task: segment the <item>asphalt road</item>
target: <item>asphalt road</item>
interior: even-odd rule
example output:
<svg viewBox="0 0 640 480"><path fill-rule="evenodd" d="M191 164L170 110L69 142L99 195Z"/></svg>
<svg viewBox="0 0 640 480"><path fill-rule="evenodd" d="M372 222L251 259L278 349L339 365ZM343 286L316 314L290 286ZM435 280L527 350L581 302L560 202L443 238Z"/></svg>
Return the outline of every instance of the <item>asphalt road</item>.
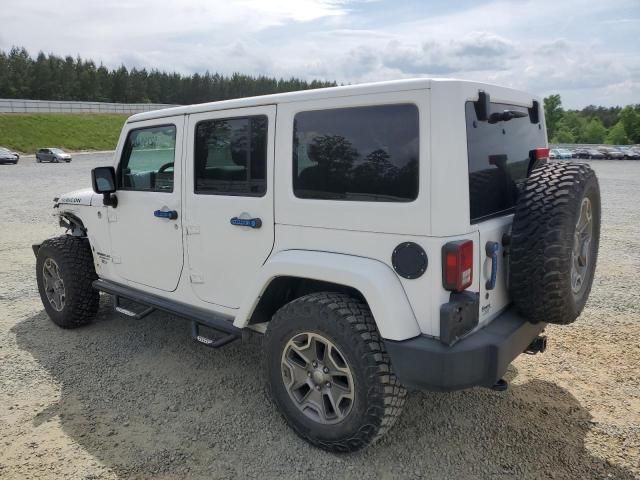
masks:
<svg viewBox="0 0 640 480"><path fill-rule="evenodd" d="M103 298L97 322L72 332L59 329L48 320L36 291L32 243L62 233L51 216L53 196L90 185L90 168L111 163L111 154L76 155L71 164L36 164L31 156L23 158L17 166L0 165L0 397L0 478L75 478L94 479L127 478L457 478L640 478L640 194L640 162L592 162L601 182L603 197L603 224L599 264L591 298L581 318L571 327L548 327L549 348L544 355L519 357L506 375L512 387L503 394L479 388L450 394L412 393L397 426L375 446L353 455L337 455L319 451L298 438L285 424L265 394L259 345L235 343L216 352L193 343L186 322L158 312L138 322L113 314L109 299Z"/></svg>

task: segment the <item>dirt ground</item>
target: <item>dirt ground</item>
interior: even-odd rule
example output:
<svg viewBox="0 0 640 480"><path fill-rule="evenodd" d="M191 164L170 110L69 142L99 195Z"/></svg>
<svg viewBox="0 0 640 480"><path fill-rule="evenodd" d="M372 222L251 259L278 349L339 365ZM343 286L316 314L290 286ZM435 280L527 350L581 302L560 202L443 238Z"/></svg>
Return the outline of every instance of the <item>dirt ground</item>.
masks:
<svg viewBox="0 0 640 480"><path fill-rule="evenodd" d="M32 243L61 233L51 216L52 198L65 191L88 186L90 168L109 163L109 154L78 155L71 164L35 164L32 157L23 158L17 166L0 166L0 344L0 479L223 478L526 478L619 479L640 478L640 171L640 162L592 162L600 179L603 196L603 227L597 275L589 303L581 318L572 327L548 327L549 347L545 355L520 356L506 374L512 387L503 394L479 388L450 394L412 393L397 425L381 442L363 452L339 456L314 449L294 435L265 396L259 345L236 343L215 352L192 342L187 323L170 316L156 313L140 321L127 320L112 312L109 299L103 298L98 320L88 327L72 331L60 330L46 317L36 289Z"/></svg>

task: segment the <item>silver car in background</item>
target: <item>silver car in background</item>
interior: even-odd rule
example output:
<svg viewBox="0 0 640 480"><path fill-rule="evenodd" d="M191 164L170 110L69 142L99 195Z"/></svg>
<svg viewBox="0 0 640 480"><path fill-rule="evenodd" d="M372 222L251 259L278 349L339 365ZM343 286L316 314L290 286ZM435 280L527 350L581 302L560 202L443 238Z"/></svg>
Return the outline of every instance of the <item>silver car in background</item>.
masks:
<svg viewBox="0 0 640 480"><path fill-rule="evenodd" d="M0 164L8 163L11 164L17 164L19 159L19 154L8 149L4 147L0 147Z"/></svg>
<svg viewBox="0 0 640 480"><path fill-rule="evenodd" d="M62 161L69 163L72 159L70 155L62 150L58 148L40 148L36 153L36 161L39 163L44 162L42 161L49 162L58 163Z"/></svg>

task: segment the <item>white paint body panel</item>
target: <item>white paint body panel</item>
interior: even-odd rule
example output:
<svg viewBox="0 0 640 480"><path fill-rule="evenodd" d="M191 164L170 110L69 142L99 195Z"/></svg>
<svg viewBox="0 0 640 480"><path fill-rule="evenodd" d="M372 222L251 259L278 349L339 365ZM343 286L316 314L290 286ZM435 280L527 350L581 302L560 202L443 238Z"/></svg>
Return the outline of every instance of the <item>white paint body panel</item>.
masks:
<svg viewBox="0 0 640 480"><path fill-rule="evenodd" d="M274 241L273 175L276 106L264 106L196 114L189 116L187 135L191 139L195 138L195 128L198 122L205 120L260 115L268 117L266 182L268 187L263 197L195 194L193 187L195 181L193 163L195 141L187 142L185 186L185 211L187 255L189 269L188 276L196 295L204 301L232 308L239 308L248 280L253 278L260 269L271 252ZM230 225L232 217L251 218L260 218L263 226L258 229Z"/></svg>
<svg viewBox="0 0 640 480"><path fill-rule="evenodd" d="M274 254L255 277L247 290L248 294L234 324L244 327L247 319L271 280L281 276L289 276L319 280L352 286L360 291L367 299L375 318L393 319L393 321L377 323L381 334L384 338L399 340L414 337L420 334L420 329L401 284L392 269L383 262L351 255L337 254L318 251L286 250Z"/></svg>
<svg viewBox="0 0 640 480"><path fill-rule="evenodd" d="M508 303L505 261L500 250L497 288L488 293L484 287L488 274L484 242L498 241L511 224L511 215L476 224L470 224L468 168L464 102L477 99L479 89L490 93L492 101L530 106L535 97L518 91L475 82L421 79L290 93L212 103L139 114L130 118L121 136L115 160L117 168L127 131L134 128L175 122L186 127L178 130L173 194L141 192L116 192L121 204L115 209L102 206L101 197L91 196L91 205L60 205L80 217L86 224L100 277L235 318L234 325L245 328L258 301L272 279L281 276L295 276L342 284L359 290L368 301L382 336L396 341L421 335L439 336L439 306L449 301L449 292L442 288L441 247L450 240L471 239L474 243L474 273L470 291L480 294L480 328L492 320ZM391 103L413 103L419 108L419 194L415 201L407 203L353 202L299 199L292 192L292 151L293 117L299 111ZM265 197L230 197L193 194L193 163L194 125L201 119L235 117L260 113L269 117L268 189ZM391 254L397 245L408 240L420 244L427 254L430 263L424 275L412 281L398 276L391 267ZM264 220L260 230L230 226L229 219L244 212ZM164 206L180 211L177 223L154 218L151 212ZM204 283L192 283L191 274L201 275Z"/></svg>

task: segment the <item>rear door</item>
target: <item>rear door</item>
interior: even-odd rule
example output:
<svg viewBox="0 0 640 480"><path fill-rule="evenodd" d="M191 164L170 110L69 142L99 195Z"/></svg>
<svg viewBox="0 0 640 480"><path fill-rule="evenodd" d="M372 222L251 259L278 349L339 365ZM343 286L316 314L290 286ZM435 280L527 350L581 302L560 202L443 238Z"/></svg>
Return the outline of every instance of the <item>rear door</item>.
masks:
<svg viewBox="0 0 640 480"><path fill-rule="evenodd" d="M269 255L274 244L273 175L276 106L271 105L196 114L189 117L186 161L188 165L185 186L186 212L186 233L189 268L189 279L196 295L204 301L232 308L238 308L252 279Z"/></svg>
<svg viewBox="0 0 640 480"><path fill-rule="evenodd" d="M525 181L532 165L532 149L546 147L546 137L542 122L534 123L530 120L527 107L500 103L491 103L491 113L501 113L506 110L527 113L523 116L494 122L478 120L473 102L469 101L465 106L469 171L470 209L470 221L478 227L479 235L480 323L486 323L506 307L510 301L508 293L508 251L503 244L503 238L509 233L513 217L513 212L517 199L519 186Z"/></svg>

